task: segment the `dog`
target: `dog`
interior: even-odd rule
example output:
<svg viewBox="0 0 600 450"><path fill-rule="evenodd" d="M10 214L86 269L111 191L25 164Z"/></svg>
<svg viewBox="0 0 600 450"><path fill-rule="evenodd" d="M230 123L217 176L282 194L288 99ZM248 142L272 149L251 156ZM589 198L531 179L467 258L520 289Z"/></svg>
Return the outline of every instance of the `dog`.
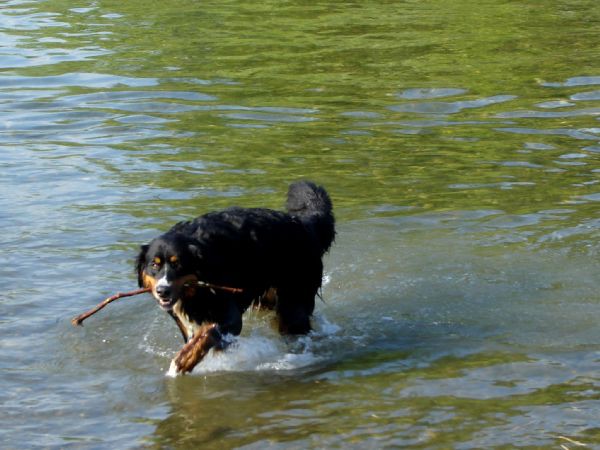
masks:
<svg viewBox="0 0 600 450"><path fill-rule="evenodd" d="M310 321L321 286L323 274L323 257L335 240L335 221L331 199L325 189L309 181L300 181L289 185L285 212L262 208L248 208L234 207L220 211L207 213L192 220L178 223L169 230L140 248L135 267L140 287L149 288L158 305L175 320L186 343L173 361L177 372L190 372L211 348L222 349L227 345L224 335L239 335L242 329L242 315L250 306L275 310L279 332L284 335L302 335L312 330Z"/></svg>

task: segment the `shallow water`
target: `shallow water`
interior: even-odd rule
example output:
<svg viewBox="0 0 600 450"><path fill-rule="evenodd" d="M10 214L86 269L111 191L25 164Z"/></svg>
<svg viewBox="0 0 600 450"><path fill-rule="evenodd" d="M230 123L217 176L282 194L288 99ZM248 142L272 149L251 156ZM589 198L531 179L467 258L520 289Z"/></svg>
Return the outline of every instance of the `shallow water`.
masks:
<svg viewBox="0 0 600 450"><path fill-rule="evenodd" d="M598 62L600 7L594 2L376 2L344 3L168 1L150 5L139 1L9 1L0 4L0 246L5 264L0 265L0 395L1 437L4 448L527 448L594 448L600 446L599 214L600 188L600 66ZM322 301L318 301L312 336L283 340L271 328L269 315L249 311L242 336L223 354L210 354L189 377L169 377L169 362L181 344L177 329L147 296L116 302L75 330L68 320L112 293L134 288L133 259L138 246L179 220L230 205L281 207L288 182L307 177L325 185L332 194L339 226L337 242L327 257Z"/></svg>

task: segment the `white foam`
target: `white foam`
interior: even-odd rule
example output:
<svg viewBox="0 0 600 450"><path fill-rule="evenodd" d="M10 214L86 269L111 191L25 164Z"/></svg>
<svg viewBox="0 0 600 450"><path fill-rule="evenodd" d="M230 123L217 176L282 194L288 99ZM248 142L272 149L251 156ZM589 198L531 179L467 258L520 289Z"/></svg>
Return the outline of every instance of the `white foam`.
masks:
<svg viewBox="0 0 600 450"><path fill-rule="evenodd" d="M169 368L165 375L168 377L173 378L174 378L177 376L177 372L176 367L174 363L174 360L172 360Z"/></svg>
<svg viewBox="0 0 600 450"><path fill-rule="evenodd" d="M269 321L259 317L248 317L252 334L235 337L231 336L224 337L231 340L229 347L224 351L218 351L210 350L203 360L193 370L191 375L199 375L220 372L267 371L288 371L310 366L319 362L324 358L326 343L341 331L341 327L329 321L323 315L314 315L313 320L314 331L308 335L294 338L287 338L281 336L269 326ZM178 351L160 337L164 335L163 324L158 320L154 320L146 331L139 345L140 349L150 354L172 359ZM165 376L172 377L178 376L172 360Z"/></svg>
<svg viewBox="0 0 600 450"><path fill-rule="evenodd" d="M280 365L280 361L286 357L286 351L281 344L274 339L264 336L255 335L237 338L224 352L217 352L211 351L203 361L194 369L194 373L201 374L224 371L250 371L263 370L267 367L276 367Z"/></svg>
<svg viewBox="0 0 600 450"><path fill-rule="evenodd" d="M285 343L269 337L255 335L247 337L239 337L224 351L217 351L211 350L206 356L192 371L192 375L203 375L211 373L220 372L267 371L274 371L291 370L311 365L320 359L309 350L310 346L304 346L303 352L297 353L290 352ZM177 376L177 371L172 361L166 376L173 377Z"/></svg>
<svg viewBox="0 0 600 450"><path fill-rule="evenodd" d="M329 321L325 316L319 315L315 315L313 319L313 324L315 331L311 334L323 337L332 336L340 332L343 329L338 325Z"/></svg>
<svg viewBox="0 0 600 450"><path fill-rule="evenodd" d="M267 371L288 371L306 367L316 364L325 357L319 353L322 348L323 340L339 332L342 328L330 322L322 316L316 316L313 321L315 331L306 336L295 338L283 338L268 328L258 327L249 336L231 337L233 343L224 351L217 351L211 350L201 362L193 369L192 374L199 375L220 372ZM176 372L172 364L166 376L175 376Z"/></svg>

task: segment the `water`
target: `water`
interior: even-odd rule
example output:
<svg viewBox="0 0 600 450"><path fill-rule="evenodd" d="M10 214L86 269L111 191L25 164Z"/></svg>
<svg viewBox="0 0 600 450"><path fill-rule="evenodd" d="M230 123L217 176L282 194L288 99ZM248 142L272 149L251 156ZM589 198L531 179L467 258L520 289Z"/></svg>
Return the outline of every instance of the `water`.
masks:
<svg viewBox="0 0 600 450"><path fill-rule="evenodd" d="M1 437L4 448L526 448L600 448L600 333L599 329L600 69L598 62L600 8L594 1L500 2L199 2L35 1L9 0L0 5L0 213L2 261L0 268L0 393ZM133 260L137 247L177 221L229 205L281 207L288 182L308 177L329 188L339 224L337 241L327 258L322 302L318 302L313 335L297 339L282 339L271 329L268 315L248 313L243 334L225 354L211 354L189 377L169 377L169 363L181 344L176 327L146 296L120 300L75 329L68 320L110 294L134 288Z"/></svg>

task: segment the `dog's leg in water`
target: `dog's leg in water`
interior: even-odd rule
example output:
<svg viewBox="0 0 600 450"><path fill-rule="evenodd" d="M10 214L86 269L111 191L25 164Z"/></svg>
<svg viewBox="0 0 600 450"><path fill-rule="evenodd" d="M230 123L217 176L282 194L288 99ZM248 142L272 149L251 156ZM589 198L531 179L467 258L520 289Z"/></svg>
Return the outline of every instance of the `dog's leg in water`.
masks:
<svg viewBox="0 0 600 450"><path fill-rule="evenodd" d="M184 373L191 372L194 367L203 359L211 348L215 347L222 350L224 346L219 328L217 324L209 324L201 327L196 335L185 344L172 361L172 366L175 365L176 373Z"/></svg>

